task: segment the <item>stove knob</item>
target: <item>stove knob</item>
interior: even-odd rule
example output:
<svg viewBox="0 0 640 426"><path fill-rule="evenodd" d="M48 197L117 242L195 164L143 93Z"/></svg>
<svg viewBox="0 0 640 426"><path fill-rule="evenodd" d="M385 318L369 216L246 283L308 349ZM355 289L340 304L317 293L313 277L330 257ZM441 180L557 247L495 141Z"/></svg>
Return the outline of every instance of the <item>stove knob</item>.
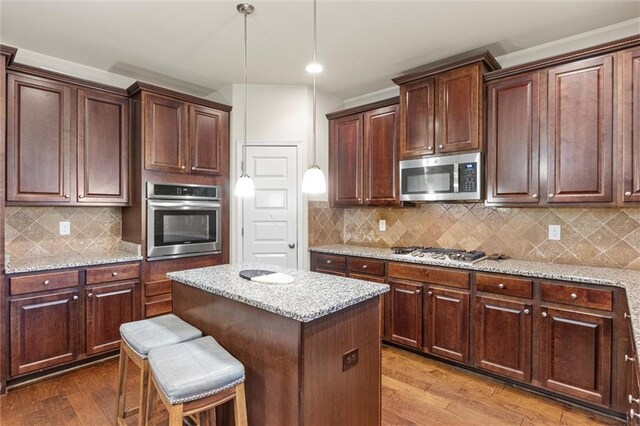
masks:
<svg viewBox="0 0 640 426"><path fill-rule="evenodd" d="M417 254L415 251L410 253L412 257L413 255L414 257L418 255Z"/></svg>
<svg viewBox="0 0 640 426"><path fill-rule="evenodd" d="M424 253L420 252L419 252L418 256L420 257L424 257Z"/></svg>

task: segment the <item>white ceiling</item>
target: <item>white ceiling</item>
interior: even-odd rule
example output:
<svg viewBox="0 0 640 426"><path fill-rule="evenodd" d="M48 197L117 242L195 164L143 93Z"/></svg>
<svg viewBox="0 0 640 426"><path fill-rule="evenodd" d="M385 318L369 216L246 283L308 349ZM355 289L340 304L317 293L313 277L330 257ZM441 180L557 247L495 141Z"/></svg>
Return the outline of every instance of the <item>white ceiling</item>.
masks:
<svg viewBox="0 0 640 426"><path fill-rule="evenodd" d="M381 1L373 2L320 0L318 4L318 59L326 68L318 79L318 88L345 99L389 87L391 78L405 71L429 62L479 47L488 47L497 56L631 19L640 17L640 1L423 1L419 2ZM242 80L242 15L235 10L237 2L217 1L173 2L164 1L60 2L47 1L31 2L1 0L0 5L0 39L2 43L153 83L171 82L205 94ZM312 55L312 0L280 2L255 0L256 12L249 17L249 82L264 84L310 84L310 77L304 70Z"/></svg>

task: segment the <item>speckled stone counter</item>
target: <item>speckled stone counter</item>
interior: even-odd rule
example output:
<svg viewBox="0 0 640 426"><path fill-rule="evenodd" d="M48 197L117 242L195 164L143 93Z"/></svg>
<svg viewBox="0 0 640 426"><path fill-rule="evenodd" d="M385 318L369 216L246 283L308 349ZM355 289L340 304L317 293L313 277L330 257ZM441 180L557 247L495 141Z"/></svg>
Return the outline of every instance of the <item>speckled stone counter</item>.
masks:
<svg viewBox="0 0 640 426"><path fill-rule="evenodd" d="M56 269L73 268L86 266L127 262L138 261L142 260L140 245L126 242L120 242L117 247L107 250L90 250L80 253L63 253L53 256L32 257L24 258L13 258L7 257L5 261L5 273L6 275L28 272L36 272Z"/></svg>
<svg viewBox="0 0 640 426"><path fill-rule="evenodd" d="M389 291L389 286L385 284L377 284L359 280L328 275L308 271L283 268L271 265L242 263L244 264L225 265L168 273L167 277L178 282L221 296L237 301L302 322L308 322L372 298ZM266 284L249 281L239 277L239 272L246 269L260 269L286 273L295 278L292 284Z"/></svg>
<svg viewBox="0 0 640 426"><path fill-rule="evenodd" d="M492 260L486 260L471 264L457 263L423 257L422 258L395 254L389 248L385 248L345 245L329 245L309 248L313 252L373 258L385 260L437 266L453 267L468 270L527 276L538 278L568 281L599 285L621 287L626 290L636 347L640 349L640 271L620 269L557 264L508 259L496 261Z"/></svg>

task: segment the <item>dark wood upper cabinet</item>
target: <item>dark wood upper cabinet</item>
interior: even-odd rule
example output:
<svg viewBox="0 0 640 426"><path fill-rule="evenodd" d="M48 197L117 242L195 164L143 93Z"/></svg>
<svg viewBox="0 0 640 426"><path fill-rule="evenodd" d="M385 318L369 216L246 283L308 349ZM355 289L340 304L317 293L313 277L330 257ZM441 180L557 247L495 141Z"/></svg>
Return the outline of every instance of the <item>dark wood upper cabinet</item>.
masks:
<svg viewBox="0 0 640 426"><path fill-rule="evenodd" d="M334 206L349 205L363 205L363 118L362 114L351 115L330 121L330 170L329 174L330 188L330 200Z"/></svg>
<svg viewBox="0 0 640 426"><path fill-rule="evenodd" d="M226 132L224 113L215 109L197 105L189 105L189 112L190 123L189 128L189 136L191 172L203 174L217 175L221 175L221 162L226 160L221 158L221 144L228 139Z"/></svg>
<svg viewBox="0 0 640 426"><path fill-rule="evenodd" d="M397 150L397 140L399 116L397 104L387 107L364 113L364 177L365 205L394 205L399 203L398 185Z"/></svg>
<svg viewBox="0 0 640 426"><path fill-rule="evenodd" d="M129 150L129 99L125 96L118 96L96 91L82 89L78 91L78 155L77 159L78 169L78 203L94 203L109 202L126 204L128 200Z"/></svg>
<svg viewBox="0 0 640 426"><path fill-rule="evenodd" d="M619 53L619 57L622 70L622 95L621 110L623 151L622 160L623 181L621 186L623 202L640 202L640 196L640 49L633 49Z"/></svg>
<svg viewBox="0 0 640 426"><path fill-rule="evenodd" d="M462 151L479 150L482 145L483 94L482 71L482 65L478 63L443 73L437 76L437 84L438 98L436 112L436 144L435 148L437 153L449 153Z"/></svg>
<svg viewBox="0 0 640 426"><path fill-rule="evenodd" d="M126 283L96 285L86 289L86 354L91 355L119 348L120 336L119 328L122 323L130 322L136 319L135 308L139 302L135 297L135 289L138 284L137 282L124 282Z"/></svg>
<svg viewBox="0 0 640 426"><path fill-rule="evenodd" d="M524 303L490 297L477 297L474 316L475 326L475 365L479 368L517 380L527 382L531 381L532 337L532 324L531 305Z"/></svg>
<svg viewBox="0 0 640 426"><path fill-rule="evenodd" d="M429 287L425 296L426 314L424 318L425 323L424 327L425 339L424 349L429 352L450 359L467 363L469 355L469 292L433 287Z"/></svg>
<svg viewBox="0 0 640 426"><path fill-rule="evenodd" d="M400 86L400 158L411 158L435 153L435 78L427 78L427 79L409 83Z"/></svg>
<svg viewBox="0 0 640 426"><path fill-rule="evenodd" d="M7 200L24 202L39 201L61 203L70 203L71 119L71 88L67 85L45 79L10 73L8 77L7 112Z"/></svg>
<svg viewBox="0 0 640 426"><path fill-rule="evenodd" d="M181 101L153 94L145 94L143 99L145 115L144 137L145 141L145 169L166 172L182 172L186 170L187 160L187 105Z"/></svg>
<svg viewBox="0 0 640 426"><path fill-rule="evenodd" d="M388 334L392 341L414 348L421 349L423 340L423 311L422 284L394 281L389 281L390 289L390 293L387 298L391 308L386 311L389 318L385 323L385 334Z"/></svg>
<svg viewBox="0 0 640 426"><path fill-rule="evenodd" d="M539 192L539 152L540 148L539 131L539 73L530 73L487 84L487 202L492 203L538 203L540 199Z"/></svg>
<svg viewBox="0 0 640 426"><path fill-rule="evenodd" d="M597 404L608 405L611 399L612 337L612 319L610 314L596 314L553 308L542 306L540 332L540 380L542 386Z"/></svg>
<svg viewBox="0 0 640 426"><path fill-rule="evenodd" d="M549 69L547 73L548 79L548 105L547 130L548 150L547 154L548 178L548 190L547 201L551 203L574 202L613 202L613 162L612 158L613 144L613 57L608 55L575 62Z"/></svg>

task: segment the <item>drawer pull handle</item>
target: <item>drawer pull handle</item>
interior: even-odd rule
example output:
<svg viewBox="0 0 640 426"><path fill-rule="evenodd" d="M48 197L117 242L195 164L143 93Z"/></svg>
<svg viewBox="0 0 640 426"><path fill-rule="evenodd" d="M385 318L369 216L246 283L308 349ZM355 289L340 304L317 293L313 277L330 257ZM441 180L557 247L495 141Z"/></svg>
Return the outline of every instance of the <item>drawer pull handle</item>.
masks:
<svg viewBox="0 0 640 426"><path fill-rule="evenodd" d="M363 269L365 269L366 270L368 266L367 265L363 265L362 268Z"/></svg>
<svg viewBox="0 0 640 426"><path fill-rule="evenodd" d="M42 283L46 286L50 284L50 280L46 280Z"/></svg>
<svg viewBox="0 0 640 426"><path fill-rule="evenodd" d="M578 297L576 293L571 293L570 297L575 300Z"/></svg>
<svg viewBox="0 0 640 426"><path fill-rule="evenodd" d="M75 294L72 298L72 300L76 301L78 300L78 296L76 295ZM632 396L630 395L629 395L630 397Z"/></svg>
<svg viewBox="0 0 640 426"><path fill-rule="evenodd" d="M524 309L523 313L526 315L529 315L530 311L529 309Z"/></svg>
<svg viewBox="0 0 640 426"><path fill-rule="evenodd" d="M633 408L629 410L629 415L630 419L639 418L640 418L640 416Z"/></svg>
<svg viewBox="0 0 640 426"><path fill-rule="evenodd" d="M634 399L632 395L633 394L629 394L628 397L628 403L630 404L637 403L635 404L640 404L640 398L638 399Z"/></svg>
<svg viewBox="0 0 640 426"><path fill-rule="evenodd" d="M547 318L548 315L547 312L542 312L541 315L543 318Z"/></svg>
<svg viewBox="0 0 640 426"><path fill-rule="evenodd" d="M328 264L331 264L331 260L326 260L327 265Z"/></svg>
<svg viewBox="0 0 640 426"><path fill-rule="evenodd" d="M93 293L89 292L91 293L88 293L87 297L92 298L93 297Z"/></svg>
<svg viewBox="0 0 640 426"><path fill-rule="evenodd" d="M498 286L499 289L504 289L505 287L506 286L502 283L501 282Z"/></svg>
<svg viewBox="0 0 640 426"><path fill-rule="evenodd" d="M633 357L629 357L626 353L624 357L625 362L635 362L635 359Z"/></svg>
<svg viewBox="0 0 640 426"><path fill-rule="evenodd" d="M118 276L118 273L116 272L112 272L112 276L114 277Z"/></svg>

